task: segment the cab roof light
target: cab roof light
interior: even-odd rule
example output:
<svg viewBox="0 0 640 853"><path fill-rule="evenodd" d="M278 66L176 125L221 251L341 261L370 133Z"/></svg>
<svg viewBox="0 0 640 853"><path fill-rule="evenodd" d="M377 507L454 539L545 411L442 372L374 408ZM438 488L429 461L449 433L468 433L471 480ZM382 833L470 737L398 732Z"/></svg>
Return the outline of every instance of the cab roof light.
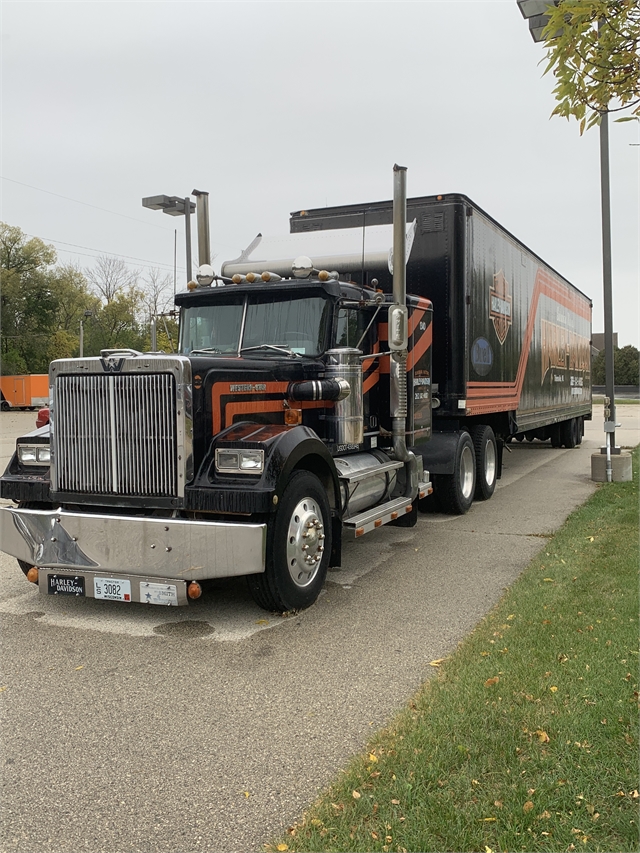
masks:
<svg viewBox="0 0 640 853"><path fill-rule="evenodd" d="M267 282L276 282L282 280L282 276L268 271L264 271L261 275L262 281Z"/></svg>

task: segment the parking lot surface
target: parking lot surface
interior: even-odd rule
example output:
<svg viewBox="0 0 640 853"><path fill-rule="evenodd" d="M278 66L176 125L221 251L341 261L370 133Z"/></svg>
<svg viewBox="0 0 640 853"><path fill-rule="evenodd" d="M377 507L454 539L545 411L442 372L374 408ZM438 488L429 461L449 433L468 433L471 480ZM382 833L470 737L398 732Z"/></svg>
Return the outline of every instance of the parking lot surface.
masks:
<svg viewBox="0 0 640 853"><path fill-rule="evenodd" d="M425 515L413 529L387 527L344 547L343 569L330 572L324 593L311 609L284 619L256 608L240 580L213 583L195 607L166 609L42 595L28 583L13 559L0 554L2 641L2 850L35 853L140 851L144 853L262 850L262 844L293 821L376 729L383 725L433 671L428 662L446 656L487 612L569 514L597 488L590 480L590 456L603 442L601 407L596 407L581 447L569 451L537 442L512 445L493 500L475 504L466 516ZM2 466L12 452L15 436L33 428L35 413L2 413ZM638 405L618 407L618 442L631 447L640 441Z"/></svg>

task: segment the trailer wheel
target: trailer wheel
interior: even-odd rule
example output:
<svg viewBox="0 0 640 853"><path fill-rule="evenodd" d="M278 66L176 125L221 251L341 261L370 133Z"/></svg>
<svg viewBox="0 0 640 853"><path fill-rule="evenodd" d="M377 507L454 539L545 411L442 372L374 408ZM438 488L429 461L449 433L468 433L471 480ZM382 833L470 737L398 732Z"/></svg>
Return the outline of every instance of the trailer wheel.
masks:
<svg viewBox="0 0 640 853"><path fill-rule="evenodd" d="M493 429L487 425L480 425L473 428L471 432L474 446L476 463L476 479L474 496L476 500L487 500L491 498L495 490L497 479L498 460L496 439Z"/></svg>
<svg viewBox="0 0 640 853"><path fill-rule="evenodd" d="M560 423L556 423L550 426L550 434L551 444L553 448L558 448L562 447L562 431Z"/></svg>
<svg viewBox="0 0 640 853"><path fill-rule="evenodd" d="M468 432L461 432L457 446L453 474L447 475L436 475L436 485L439 503L444 513L459 515L465 514L471 506L474 497L476 474L476 462L473 442Z"/></svg>
<svg viewBox="0 0 640 853"><path fill-rule="evenodd" d="M5 411L9 411L11 407L8 401L7 401L3 399L0 403L0 410L4 412Z"/></svg>
<svg viewBox="0 0 640 853"><path fill-rule="evenodd" d="M579 430L577 418L572 418L561 423L561 438L563 446L569 449L575 448L579 442Z"/></svg>
<svg viewBox="0 0 640 853"><path fill-rule="evenodd" d="M293 474L282 495L275 516L268 521L266 569L264 573L248 576L249 588L257 604L267 610L284 612L306 608L316 600L324 584L331 550L331 521L328 500L322 484L314 474L306 471L298 471Z"/></svg>

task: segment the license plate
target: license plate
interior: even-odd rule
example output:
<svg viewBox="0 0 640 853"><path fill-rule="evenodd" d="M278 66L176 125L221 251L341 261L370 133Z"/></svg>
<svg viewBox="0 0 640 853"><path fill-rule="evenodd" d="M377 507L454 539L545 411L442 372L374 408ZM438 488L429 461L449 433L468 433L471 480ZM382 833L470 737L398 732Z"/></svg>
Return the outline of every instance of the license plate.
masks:
<svg viewBox="0 0 640 853"><path fill-rule="evenodd" d="M98 599L131 602L131 582L127 580L108 578L94 577L94 597Z"/></svg>
<svg viewBox="0 0 640 853"><path fill-rule="evenodd" d="M149 582L140 582L140 602L144 603L162 605L177 606L178 602L177 587L174 585Z"/></svg>
<svg viewBox="0 0 640 853"><path fill-rule="evenodd" d="M85 596L84 576L75 576L48 574L47 576L48 594L55 595L64 595Z"/></svg>

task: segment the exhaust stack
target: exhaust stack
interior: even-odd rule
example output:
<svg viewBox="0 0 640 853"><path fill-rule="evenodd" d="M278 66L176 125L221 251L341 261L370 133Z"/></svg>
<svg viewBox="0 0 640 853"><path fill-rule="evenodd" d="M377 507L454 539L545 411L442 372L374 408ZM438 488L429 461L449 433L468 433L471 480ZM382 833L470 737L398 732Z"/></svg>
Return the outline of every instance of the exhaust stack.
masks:
<svg viewBox="0 0 640 853"><path fill-rule="evenodd" d="M199 266L207 265L211 265L210 250L210 232L209 217L208 192L200 191L194 189L192 193L196 198L197 225L198 239L198 250Z"/></svg>
<svg viewBox="0 0 640 853"><path fill-rule="evenodd" d="M405 462L406 475L405 496L411 496L417 483L417 462L414 455L406 447L407 389L406 365L408 354L408 314L406 302L406 168L394 164L393 229L393 294L394 302L389 309L389 347L392 352L390 359L390 402L394 455L396 459Z"/></svg>

